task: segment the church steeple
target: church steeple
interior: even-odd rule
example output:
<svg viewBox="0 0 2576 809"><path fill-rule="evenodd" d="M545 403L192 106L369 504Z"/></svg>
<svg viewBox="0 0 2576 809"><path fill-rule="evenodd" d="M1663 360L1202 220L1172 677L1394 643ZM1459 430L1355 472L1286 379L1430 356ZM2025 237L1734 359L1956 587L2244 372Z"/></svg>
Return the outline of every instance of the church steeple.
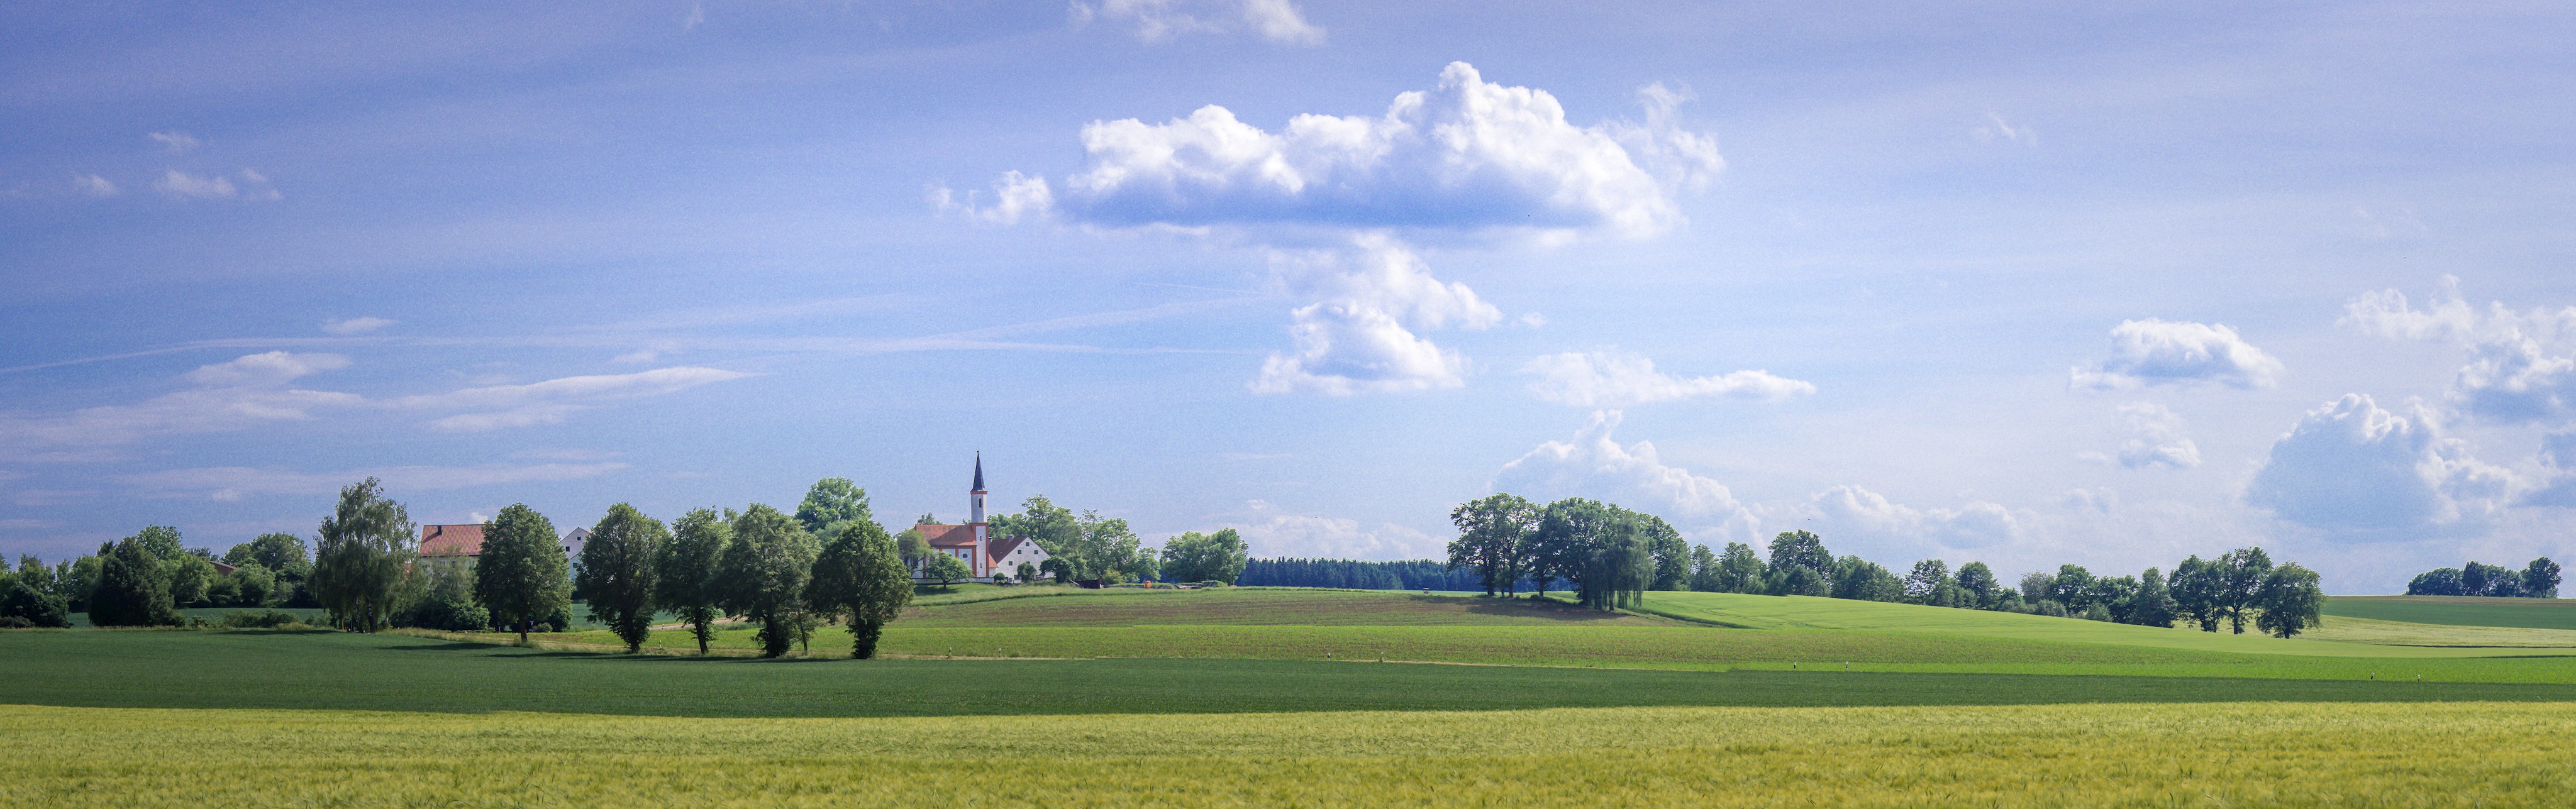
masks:
<svg viewBox="0 0 2576 809"><path fill-rule="evenodd" d="M980 451L975 458L973 483L970 492L970 510L969 523L979 525L986 522L985 509L987 492L980 460Z"/></svg>

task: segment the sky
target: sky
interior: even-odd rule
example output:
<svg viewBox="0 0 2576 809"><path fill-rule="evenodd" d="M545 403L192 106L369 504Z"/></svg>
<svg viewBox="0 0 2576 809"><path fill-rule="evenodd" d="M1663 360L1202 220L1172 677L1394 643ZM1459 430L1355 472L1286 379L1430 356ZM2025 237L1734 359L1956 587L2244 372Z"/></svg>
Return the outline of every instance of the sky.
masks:
<svg viewBox="0 0 2576 809"><path fill-rule="evenodd" d="M1658 515L1712 548L1798 530L1900 571L1917 559L1984 560L2008 575L2072 564L2121 575L2254 544L2320 571L2329 593L2394 593L2427 568L2576 555L2576 49L2576 8L2544 3L1620 3L1347 3L1318 0L344 5L6 4L0 14L0 434L0 554L63 558L159 523L217 551L271 530L310 535L340 487L372 475L422 523L472 522L525 502L568 531L624 501L667 520L694 506L793 505L818 477L857 480L884 522L959 518L978 451L998 506L1032 496L1126 520L1148 540L1233 526L1260 556L1441 558L1453 506L1490 493L1599 498Z"/></svg>

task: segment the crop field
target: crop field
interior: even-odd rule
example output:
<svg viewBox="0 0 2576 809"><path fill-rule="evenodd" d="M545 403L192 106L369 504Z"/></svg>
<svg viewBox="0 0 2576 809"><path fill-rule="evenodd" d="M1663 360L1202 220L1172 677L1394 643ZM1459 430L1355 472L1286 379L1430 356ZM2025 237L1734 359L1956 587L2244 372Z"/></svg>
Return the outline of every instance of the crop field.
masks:
<svg viewBox="0 0 2576 809"><path fill-rule="evenodd" d="M2324 625L2302 636L2323 640L2395 646L2553 649L2576 655L2576 630L2417 623L2339 616L2326 618Z"/></svg>
<svg viewBox="0 0 2576 809"><path fill-rule="evenodd" d="M2440 596L2381 596L2351 597L2339 596L2327 599L2322 612L2330 619L2337 616L2425 624L2576 630L2576 599L2499 598Z"/></svg>
<svg viewBox="0 0 2576 809"><path fill-rule="evenodd" d="M2552 805L2576 782L2576 705L2464 703L2433 711L2391 704L2208 703L2189 710L2133 705L1864 708L1620 708L1529 711L850 719L723 719L535 714L393 714L333 711L135 710L0 706L0 744L14 753L0 780L0 805L48 807L397 804L450 806L1241 805L1921 806L1928 802L1983 806Z"/></svg>
<svg viewBox="0 0 2576 809"><path fill-rule="evenodd" d="M1406 625L1654 626L1674 623L1668 620L1588 610L1561 602L1431 595L1394 592L1316 590L1312 591L1228 588L1196 591L1158 590L1105 590L1083 597L989 600L943 605L938 602L908 610L897 625L909 627L1017 626L1121 626L1191 624L1254 625Z"/></svg>

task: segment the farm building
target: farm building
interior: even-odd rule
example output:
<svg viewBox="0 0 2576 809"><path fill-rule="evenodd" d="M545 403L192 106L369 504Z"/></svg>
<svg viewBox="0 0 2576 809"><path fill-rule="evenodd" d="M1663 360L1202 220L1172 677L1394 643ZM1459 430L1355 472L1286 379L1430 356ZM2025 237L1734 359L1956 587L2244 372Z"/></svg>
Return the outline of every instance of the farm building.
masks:
<svg viewBox="0 0 2576 809"><path fill-rule="evenodd" d="M420 526L421 536L418 551L421 561L428 564L450 564L470 567L481 552L484 537L483 524L437 524ZM562 537L559 544L569 560L578 558L590 534L587 528L577 527Z"/></svg>

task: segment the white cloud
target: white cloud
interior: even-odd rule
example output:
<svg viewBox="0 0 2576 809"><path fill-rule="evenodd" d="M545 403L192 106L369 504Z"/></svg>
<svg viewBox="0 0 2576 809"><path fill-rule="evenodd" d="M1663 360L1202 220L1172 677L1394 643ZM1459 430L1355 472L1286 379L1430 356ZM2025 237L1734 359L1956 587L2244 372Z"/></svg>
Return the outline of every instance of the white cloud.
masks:
<svg viewBox="0 0 2576 809"><path fill-rule="evenodd" d="M1640 355L1611 352L1567 352L1536 357L1524 365L1520 371L1540 377L1527 388L1541 400L1582 407L1623 407L1638 404L1707 397L1775 401L1815 393L1816 387L1808 382L1780 377L1763 370L1741 370L1721 375L1692 378L1675 377L1656 371L1651 359Z"/></svg>
<svg viewBox="0 0 2576 809"><path fill-rule="evenodd" d="M91 198L106 198L118 195L121 191L114 183L96 174L76 175L72 181L75 191Z"/></svg>
<svg viewBox="0 0 2576 809"><path fill-rule="evenodd" d="M928 195L934 208L945 213L955 213L977 221L1002 225L1014 225L1023 219L1038 220L1047 218L1054 210L1054 199L1050 187L1042 177L1025 175L1015 170L1007 172L996 183L993 202L987 203L981 199L981 192L970 190L962 198L945 186L933 184Z"/></svg>
<svg viewBox="0 0 2576 809"><path fill-rule="evenodd" d="M510 483L561 481L594 477L628 468L626 463L605 462L601 463L553 463L530 465L497 464L465 467L401 466L319 473L306 473L274 468L226 467L180 469L120 476L119 480L146 496L175 497L202 497L218 501L235 501L253 495L313 495L334 493L344 485L370 477L380 478L389 488L415 490L452 490Z"/></svg>
<svg viewBox="0 0 2576 809"><path fill-rule="evenodd" d="M2441 278L2441 290L2429 299L2425 307L2416 309L2402 291L2391 289L2365 293L2348 302L2339 324L2378 336L2395 339L2454 342L2465 345L2533 338L2548 346L2576 340L2576 305L2555 310L2535 308L2517 313L2500 302L2492 302L2482 310L2465 302L2456 275Z"/></svg>
<svg viewBox="0 0 2576 809"><path fill-rule="evenodd" d="M1868 547L1896 550L1924 543L1955 549L1982 548L2020 539L2023 532L2021 517L2013 510L1992 502L1972 501L1955 508L1918 509L1894 502L1878 493L1856 485L1841 485L1820 492L1790 511L1805 516L1802 521L1830 541L1839 538Z"/></svg>
<svg viewBox="0 0 2576 809"><path fill-rule="evenodd" d="M34 417L0 415L0 447L32 452L48 448L121 446L164 435L234 431L262 423L309 420L317 410L362 406L364 399L353 394L286 388L287 382L316 372L346 367L347 358L331 354L302 354L274 351L201 367L181 377L198 387L166 394L137 405L114 405L85 408L60 416Z"/></svg>
<svg viewBox="0 0 2576 809"><path fill-rule="evenodd" d="M2511 471L2475 460L2465 442L2442 436L2434 415L2418 406L2408 415L2380 409L2369 396L2352 393L2307 414L2272 446L2268 458L2245 492L2248 504L2270 509L2285 520L2325 531L2330 536L2352 539L2411 539L2474 528L2494 514L2518 483Z"/></svg>
<svg viewBox="0 0 2576 809"><path fill-rule="evenodd" d="M179 198L231 198L239 195L239 190L228 178L221 176L199 177L171 168L161 180L155 183L156 188L171 196Z"/></svg>
<svg viewBox="0 0 2576 809"><path fill-rule="evenodd" d="M186 133L174 130L170 131L148 133L148 138L161 144L164 151L170 154L181 154L192 150L199 144L198 140Z"/></svg>
<svg viewBox="0 0 2576 809"><path fill-rule="evenodd" d="M2460 294L2457 277L2444 276L2441 289L2421 310L2414 307L2402 292L2392 289L2366 293L2348 302L2340 324L2386 338L2451 342L2470 348L2470 358L2456 376L2447 398L2464 412L2491 422L2509 424L2563 422L2576 414L2576 307L2538 308L2518 312L2494 301L2482 310L2467 303Z"/></svg>
<svg viewBox="0 0 2576 809"><path fill-rule="evenodd" d="M1452 327L1487 329L1501 321L1502 313L1463 284L1439 282L1412 251L1386 237L1360 236L1349 255L1333 252L1273 255L1274 280L1287 294L1321 300L1292 311L1292 352L1270 354L1250 388L1259 393L1317 392L1332 395L1462 387L1467 361L1414 332Z"/></svg>
<svg viewBox="0 0 2576 809"><path fill-rule="evenodd" d="M1649 87L1647 122L1578 127L1566 122L1561 105L1546 91L1484 82L1473 66L1450 63L1434 91L1400 93L1383 117L1298 115L1276 134L1242 122L1223 106L1206 105L1185 118L1154 125L1134 119L1093 122L1080 133L1090 165L1065 181L1065 193L1045 197L1079 221L1115 227L1291 224L1339 229L1536 230L1650 236L1682 221L1672 195L1723 167L1711 139L1679 130L1670 113L1680 94ZM1006 174L1004 188L1045 181ZM1019 193L1036 199L1042 187Z"/></svg>
<svg viewBox="0 0 2576 809"><path fill-rule="evenodd" d="M330 334L347 336L375 331L400 322L395 320L377 317L366 316L354 318L326 320L321 326L322 330Z"/></svg>
<svg viewBox="0 0 2576 809"><path fill-rule="evenodd" d="M1197 33L1226 33L1242 28L1274 42L1310 45L1322 44L1325 30L1306 21L1298 7L1288 0L1104 0L1096 6L1077 0L1070 5L1069 16L1077 27L1097 18L1132 23L1139 39L1148 43L1163 41L1177 35Z"/></svg>
<svg viewBox="0 0 2576 809"><path fill-rule="evenodd" d="M1280 513L1276 506L1260 500L1248 501L1249 520L1222 524L1237 529L1255 557L1312 557L1387 560L1445 557L1445 541L1415 529L1390 523L1381 524L1372 529L1364 528L1356 520Z"/></svg>
<svg viewBox="0 0 2576 809"><path fill-rule="evenodd" d="M1663 512L1700 525L1735 518L1741 508L1729 489L1715 480L1690 473L1687 469L1662 464L1652 443L1641 441L1622 446L1611 437L1624 415L1618 410L1599 410L1568 441L1546 441L1503 467L1490 485L1494 490L1514 493L1541 502L1572 496L1594 497L1646 512Z"/></svg>
<svg viewBox="0 0 2576 809"><path fill-rule="evenodd" d="M2037 145L2038 137L2035 131L2025 125L2017 126L1995 113L1989 112L1986 121L1971 130L1971 135L1980 143L1991 143L2000 142L2032 147Z"/></svg>
<svg viewBox="0 0 2576 809"><path fill-rule="evenodd" d="M2545 435L2539 457L2540 463L2552 473L2542 486L2530 492L2517 501L2518 505L2576 508L2576 431Z"/></svg>
<svg viewBox="0 0 2576 809"><path fill-rule="evenodd" d="M2510 337L2474 346L2471 362L2460 370L2449 396L2467 412L2495 423L2559 422L2576 413L2576 356L2550 356L2535 339Z"/></svg>
<svg viewBox="0 0 2576 809"><path fill-rule="evenodd" d="M2231 326L2171 321L2153 319L2125 321L2112 330L2112 355L2091 367L2075 367L2070 374L2073 387L2102 390L2133 389L2141 386L2210 382L2241 388L2270 387L2283 369L2281 362L2243 340Z"/></svg>
<svg viewBox="0 0 2576 809"><path fill-rule="evenodd" d="M2089 457L2115 462L2126 468L2135 469L2158 465L2176 469L2196 468L2202 461L2195 443L2184 435L2184 422L2179 416L2161 405L2141 402L2121 405L2118 409L2128 435L2113 456L2090 452Z"/></svg>
<svg viewBox="0 0 2576 809"><path fill-rule="evenodd" d="M390 407L419 410L477 410L428 422L435 429L453 432L473 432L560 422L566 414L592 408L602 402L671 393L706 384L743 378L753 374L712 368L680 366L620 375L594 375L566 377L528 384L475 387L444 393L403 397L386 402Z"/></svg>

